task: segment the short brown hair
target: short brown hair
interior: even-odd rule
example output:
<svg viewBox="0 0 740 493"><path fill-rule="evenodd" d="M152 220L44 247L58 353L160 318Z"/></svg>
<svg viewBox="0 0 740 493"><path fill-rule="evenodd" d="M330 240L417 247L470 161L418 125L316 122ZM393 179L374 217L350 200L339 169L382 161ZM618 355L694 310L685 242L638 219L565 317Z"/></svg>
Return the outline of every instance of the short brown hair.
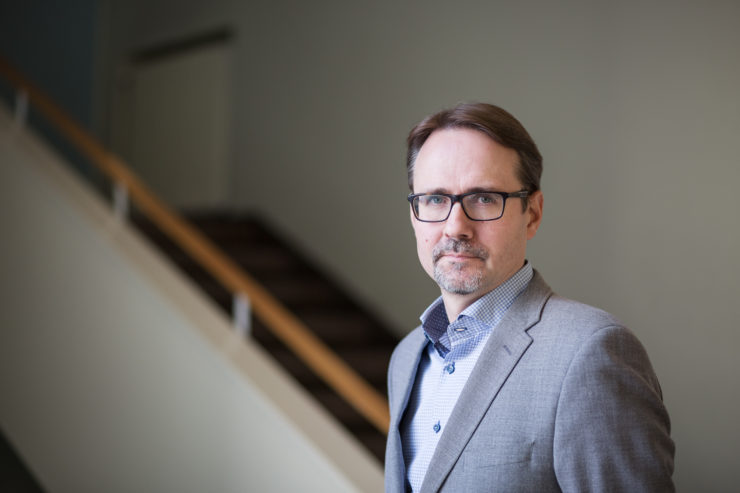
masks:
<svg viewBox="0 0 740 493"><path fill-rule="evenodd" d="M540 180L542 172L542 157L535 143L521 123L512 115L498 106L482 103L464 103L453 108L441 111L424 119L411 130L407 139L407 170L409 187L413 193L413 177L415 162L420 149L430 135L437 130L455 128L468 128L480 131L498 143L517 152L519 158L518 177L527 191L534 192L540 189Z"/></svg>

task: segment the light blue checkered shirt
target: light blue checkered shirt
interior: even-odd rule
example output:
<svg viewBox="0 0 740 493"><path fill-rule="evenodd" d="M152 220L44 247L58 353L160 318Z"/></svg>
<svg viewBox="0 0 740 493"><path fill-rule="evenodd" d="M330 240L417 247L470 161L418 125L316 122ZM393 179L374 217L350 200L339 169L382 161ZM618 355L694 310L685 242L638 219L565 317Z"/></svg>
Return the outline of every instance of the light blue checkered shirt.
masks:
<svg viewBox="0 0 740 493"><path fill-rule="evenodd" d="M460 394L488 338L507 310L532 279L533 271L531 263L527 262L517 273L501 285L476 301L463 311L453 323L449 323L441 296L421 316L422 326L429 343L422 355L414 384L401 428L404 460L406 465L408 483L414 492L419 491L433 454Z"/></svg>

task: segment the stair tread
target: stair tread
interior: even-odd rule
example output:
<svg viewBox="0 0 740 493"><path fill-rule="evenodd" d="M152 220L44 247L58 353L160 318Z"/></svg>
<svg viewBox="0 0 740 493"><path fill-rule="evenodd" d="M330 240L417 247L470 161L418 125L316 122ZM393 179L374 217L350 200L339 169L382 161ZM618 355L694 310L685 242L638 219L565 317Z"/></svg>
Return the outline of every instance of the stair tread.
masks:
<svg viewBox="0 0 740 493"><path fill-rule="evenodd" d="M227 212L191 212L186 215L187 219L249 275L257 280L300 319L343 360L381 393L385 393L386 370L391 353L397 342L396 337L368 311L364 309L328 276L323 274L291 246L267 228L259 218L250 215ZM257 318L252 319L251 335L301 384L382 462L385 448L385 437L320 379ZM133 212L131 221L180 268L226 311L231 312L232 294L139 213Z"/></svg>

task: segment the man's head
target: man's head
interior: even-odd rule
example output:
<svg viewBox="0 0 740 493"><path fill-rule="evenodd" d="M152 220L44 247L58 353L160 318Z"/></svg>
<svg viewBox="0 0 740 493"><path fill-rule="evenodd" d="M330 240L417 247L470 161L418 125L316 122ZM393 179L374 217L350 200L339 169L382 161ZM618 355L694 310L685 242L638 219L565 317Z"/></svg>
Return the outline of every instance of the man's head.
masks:
<svg viewBox="0 0 740 493"><path fill-rule="evenodd" d="M534 143L520 123L504 110L491 105L475 104L461 106L428 117L413 129L409 137L409 182L413 196L409 196L412 204L411 218L417 241L417 250L422 266L440 286L450 315L456 316L460 310L505 281L524 265L527 241L534 236L541 221L543 201L539 186L541 171L541 157ZM520 200L524 206L511 206ZM497 196L490 192L503 192Z"/></svg>
<svg viewBox="0 0 740 493"><path fill-rule="evenodd" d="M467 128L479 131L498 143L515 151L519 159L517 173L524 189L534 192L540 189L540 180L542 172L542 157L535 143L526 130L515 117L500 107L483 103L466 103L434 114L424 119L412 129L407 139L407 168L409 189L413 191L414 174L416 159L421 148L431 134L436 130L456 128Z"/></svg>

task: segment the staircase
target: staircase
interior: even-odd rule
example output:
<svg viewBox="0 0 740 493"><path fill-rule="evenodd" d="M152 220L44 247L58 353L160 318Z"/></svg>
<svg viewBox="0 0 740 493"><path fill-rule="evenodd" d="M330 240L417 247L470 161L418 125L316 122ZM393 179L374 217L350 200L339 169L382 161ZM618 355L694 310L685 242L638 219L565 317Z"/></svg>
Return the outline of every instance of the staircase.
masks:
<svg viewBox="0 0 740 493"><path fill-rule="evenodd" d="M225 213L194 213L185 215L188 220L246 271L255 278L300 319L324 342L381 393L386 395L386 370L391 353L398 340L375 317L356 302L336 283L312 265L308 260L272 231L258 217ZM251 336L261 344L273 357L382 462L385 449L385 437L315 375L257 319L253 319ZM132 222L159 247L220 306L230 314L232 307L232 294L227 291L141 215L133 214Z"/></svg>

